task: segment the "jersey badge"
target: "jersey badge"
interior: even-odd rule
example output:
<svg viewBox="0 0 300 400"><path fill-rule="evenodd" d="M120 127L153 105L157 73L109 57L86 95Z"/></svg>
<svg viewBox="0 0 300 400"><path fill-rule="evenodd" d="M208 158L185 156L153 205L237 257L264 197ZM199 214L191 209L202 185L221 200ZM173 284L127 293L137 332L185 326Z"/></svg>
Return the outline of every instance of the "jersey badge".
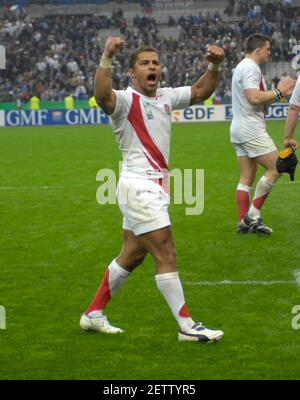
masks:
<svg viewBox="0 0 300 400"><path fill-rule="evenodd" d="M148 102L144 102L143 105L146 112L147 118L149 120L154 119L153 113L152 113L150 105Z"/></svg>
<svg viewBox="0 0 300 400"><path fill-rule="evenodd" d="M169 115L171 115L171 109L169 105L168 104L164 104L164 108L166 113Z"/></svg>

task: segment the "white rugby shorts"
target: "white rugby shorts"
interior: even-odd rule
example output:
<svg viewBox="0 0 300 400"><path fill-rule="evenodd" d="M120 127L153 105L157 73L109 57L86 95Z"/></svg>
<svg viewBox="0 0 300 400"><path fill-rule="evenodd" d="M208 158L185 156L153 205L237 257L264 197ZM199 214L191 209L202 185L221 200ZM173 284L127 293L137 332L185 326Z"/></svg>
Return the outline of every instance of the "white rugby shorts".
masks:
<svg viewBox="0 0 300 400"><path fill-rule="evenodd" d="M250 158L254 158L262 155L270 153L277 150L276 146L275 146L274 142L270 136L262 136L253 139L249 141L242 143L232 143L235 149L236 153L238 157L242 156L246 156Z"/></svg>
<svg viewBox="0 0 300 400"><path fill-rule="evenodd" d="M137 178L129 178L121 177L118 184L116 193L119 207L123 215L123 229L130 230L137 236L149 232L171 225L168 210L170 202L170 196L162 187L158 182L151 179Z"/></svg>

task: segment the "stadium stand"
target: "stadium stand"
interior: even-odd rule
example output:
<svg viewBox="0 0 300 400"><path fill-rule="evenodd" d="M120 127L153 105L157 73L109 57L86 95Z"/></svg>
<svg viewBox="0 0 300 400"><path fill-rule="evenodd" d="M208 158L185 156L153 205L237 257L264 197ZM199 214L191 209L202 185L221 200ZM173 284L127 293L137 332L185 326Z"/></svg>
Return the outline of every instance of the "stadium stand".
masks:
<svg viewBox="0 0 300 400"><path fill-rule="evenodd" d="M118 90L129 84L128 64L129 54L133 49L142 44L154 44L162 54L163 71L162 85L176 86L192 84L206 68L203 58L206 46L212 42L224 47L226 55L219 87L215 94L216 102L229 102L231 94L230 90L232 70L244 54L244 39L250 34L256 32L268 35L272 38L272 62L266 68L265 73L270 85L284 74L296 74L291 65L293 46L299 43L300 35L300 1L281 0L273 1L219 1L171 0L143 1L117 1L101 0L84 2L72 0L49 0L45 1L23 0L13 12L9 7L0 7L0 44L6 48L7 58L6 70L1 71L0 92L0 101L27 101L33 94L37 94L41 100L55 101L64 99L68 94L73 94L75 98L81 100L89 98L93 91L93 77L100 58L105 40L110 35L122 35L125 39L124 49L116 58L113 65L114 71L114 85ZM4 6L11 5L11 1L6 1Z"/></svg>

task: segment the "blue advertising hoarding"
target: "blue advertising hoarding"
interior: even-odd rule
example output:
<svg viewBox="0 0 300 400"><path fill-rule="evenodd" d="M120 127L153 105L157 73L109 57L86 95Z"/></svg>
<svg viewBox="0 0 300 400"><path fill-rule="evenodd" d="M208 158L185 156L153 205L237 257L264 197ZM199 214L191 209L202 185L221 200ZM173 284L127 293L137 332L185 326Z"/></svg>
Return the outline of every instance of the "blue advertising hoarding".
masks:
<svg viewBox="0 0 300 400"><path fill-rule="evenodd" d="M79 109L65 110L57 109L55 110L20 110L0 111L0 126L12 127L21 126L42 126L65 125L88 125L107 124L109 123L109 119L102 109Z"/></svg>
<svg viewBox="0 0 300 400"><path fill-rule="evenodd" d="M109 124L109 118L101 108L96 109L80 109L64 110L60 109L52 110L40 110L36 111L22 110L9 110L11 111L0 110L0 127L39 126L44 126L67 125L71 126L80 125L90 125ZM232 118L232 105L213 105L208 107L201 105L196 105L183 110L173 111L172 118L172 122L181 122L230 121ZM286 118L289 106L288 104L274 103L267 108L267 112L265 116L267 120L282 120Z"/></svg>
<svg viewBox="0 0 300 400"><path fill-rule="evenodd" d="M276 120L276 119L281 120L286 118L288 112L289 104L280 104L275 103L267 107L267 111L265 115L266 120L267 119ZM225 116L226 120L231 120L232 118L232 106L230 105L226 105L225 108Z"/></svg>

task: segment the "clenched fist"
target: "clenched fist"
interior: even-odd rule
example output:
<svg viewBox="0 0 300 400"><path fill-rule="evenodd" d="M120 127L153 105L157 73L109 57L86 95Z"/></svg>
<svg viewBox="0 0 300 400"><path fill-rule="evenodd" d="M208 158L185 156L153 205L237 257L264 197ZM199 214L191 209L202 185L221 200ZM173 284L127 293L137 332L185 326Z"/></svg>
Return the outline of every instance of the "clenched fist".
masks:
<svg viewBox="0 0 300 400"><path fill-rule="evenodd" d="M205 59L209 62L215 64L220 64L223 60L225 56L225 54L224 49L218 46L215 45L211 45L209 46L208 47L205 55Z"/></svg>
<svg viewBox="0 0 300 400"><path fill-rule="evenodd" d="M106 41L104 50L103 54L108 57L112 58L122 47L124 43L124 41L121 37L117 36L110 36L112 37L108 37L107 41Z"/></svg>

